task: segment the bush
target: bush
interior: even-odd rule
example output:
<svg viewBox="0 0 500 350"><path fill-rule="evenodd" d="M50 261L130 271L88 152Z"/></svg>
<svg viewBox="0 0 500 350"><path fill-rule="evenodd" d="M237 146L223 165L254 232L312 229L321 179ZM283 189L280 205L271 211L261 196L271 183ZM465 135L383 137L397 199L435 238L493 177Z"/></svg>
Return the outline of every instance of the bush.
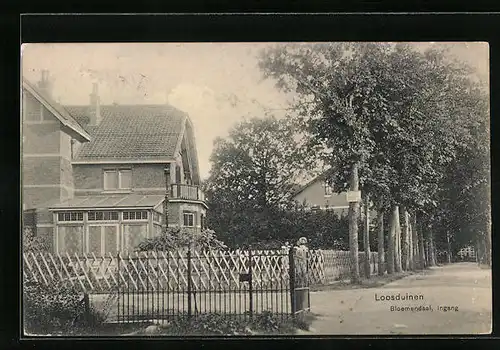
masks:
<svg viewBox="0 0 500 350"><path fill-rule="evenodd" d="M184 335L251 335L256 333L263 334L292 334L295 329L299 327L291 318L287 317L283 319L280 315L276 315L270 312L266 311L255 315L251 319L248 314L246 318L233 317L226 315L213 313L200 315L191 319L186 316L177 318L165 328L167 334Z"/></svg>
<svg viewBox="0 0 500 350"><path fill-rule="evenodd" d="M102 316L93 310L90 310L88 317L85 317L85 306L83 300L83 294L76 288L55 281L48 286L40 282L24 282L23 287L24 301L23 305L24 313L24 328L26 332L33 334L41 334L54 333L65 334L84 333L103 322Z"/></svg>
<svg viewBox="0 0 500 350"><path fill-rule="evenodd" d="M272 208L264 210L258 210L250 208L236 209L229 213L225 210L215 211L211 210L207 212L207 220L218 233L220 238L232 248L252 246L255 250L261 247L265 249L277 249L287 241L293 245L301 237L307 237L308 245L311 249L331 249L342 250L348 248L349 231L348 219L344 216L339 216L336 212L320 210L316 211L299 210L286 210L279 208Z"/></svg>
<svg viewBox="0 0 500 350"><path fill-rule="evenodd" d="M31 252L48 251L49 247L48 243L36 235L34 229L29 226L25 226L23 229L22 244L23 252Z"/></svg>
<svg viewBox="0 0 500 350"><path fill-rule="evenodd" d="M192 249L223 249L227 247L223 242L218 240L213 230L206 229L200 232L190 229L175 227L177 228L169 228L167 233L163 233L159 236L145 240L138 245L137 250L142 251L160 251L173 250L187 248L191 245Z"/></svg>

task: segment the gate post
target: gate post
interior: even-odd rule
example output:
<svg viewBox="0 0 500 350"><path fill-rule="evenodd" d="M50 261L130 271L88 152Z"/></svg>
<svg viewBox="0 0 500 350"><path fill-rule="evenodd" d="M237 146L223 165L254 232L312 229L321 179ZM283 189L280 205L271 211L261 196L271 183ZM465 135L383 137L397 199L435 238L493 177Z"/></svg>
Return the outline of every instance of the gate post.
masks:
<svg viewBox="0 0 500 350"><path fill-rule="evenodd" d="M83 296L84 310L84 319L85 325L87 328L90 324L90 305L89 294L85 291Z"/></svg>
<svg viewBox="0 0 500 350"><path fill-rule="evenodd" d="M306 282L308 290L307 293L308 303L308 305L309 311L311 306L310 301L310 283L311 285L310 276L310 263L309 259L311 258L311 254L309 250L307 250L306 253Z"/></svg>
<svg viewBox="0 0 500 350"><path fill-rule="evenodd" d="M295 272L294 251L294 247L290 247L288 254L289 258L289 276L290 290L291 312L292 316L295 317L296 310L295 299Z"/></svg>

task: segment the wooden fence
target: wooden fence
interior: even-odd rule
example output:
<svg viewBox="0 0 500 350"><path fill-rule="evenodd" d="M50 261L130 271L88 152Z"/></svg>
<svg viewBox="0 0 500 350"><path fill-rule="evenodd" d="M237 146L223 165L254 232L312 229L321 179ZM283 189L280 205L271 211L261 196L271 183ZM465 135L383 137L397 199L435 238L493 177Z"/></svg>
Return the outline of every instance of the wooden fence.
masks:
<svg viewBox="0 0 500 350"><path fill-rule="evenodd" d="M108 293L124 283L135 289L148 287L154 290L155 286L174 288L186 288L188 284L188 263L186 251L170 251L168 252L137 252L97 257L92 254L84 255L55 254L44 252L31 252L23 254L23 276L26 281L37 281L47 285L55 281L74 286L87 293ZM190 259L191 269L190 278L194 291L207 291L223 288L237 288L240 284L240 274L249 269L249 251L216 251L193 251ZM309 253L308 266L310 285L322 285L349 278L350 270L350 255L349 251L311 250ZM253 282L254 288L266 288L288 279L288 260L286 252L281 250L254 250L252 254L252 270L255 276ZM377 252L370 255L372 275L377 273ZM360 274L364 275L364 252L359 254Z"/></svg>
<svg viewBox="0 0 500 350"><path fill-rule="evenodd" d="M346 280L350 278L350 271L351 267L350 252L348 251L322 250L312 250L310 257L310 266L309 270L310 276L310 285L327 285L342 280ZM370 255L370 269L371 275L378 274L378 253L373 251ZM366 277L364 268L365 254L364 252L359 252L359 269L361 277Z"/></svg>

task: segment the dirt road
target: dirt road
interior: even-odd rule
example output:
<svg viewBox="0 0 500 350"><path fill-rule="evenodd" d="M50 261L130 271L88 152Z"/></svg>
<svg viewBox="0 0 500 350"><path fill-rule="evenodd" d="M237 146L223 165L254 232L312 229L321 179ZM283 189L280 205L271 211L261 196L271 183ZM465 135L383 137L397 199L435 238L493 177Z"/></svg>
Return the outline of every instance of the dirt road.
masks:
<svg viewBox="0 0 500 350"><path fill-rule="evenodd" d="M475 263L458 263L431 269L388 284L382 287L364 289L321 291L311 293L311 312L317 316L311 326L312 334L352 335L359 334L371 335L410 334L482 334L491 332L492 304L491 270L479 268Z"/></svg>

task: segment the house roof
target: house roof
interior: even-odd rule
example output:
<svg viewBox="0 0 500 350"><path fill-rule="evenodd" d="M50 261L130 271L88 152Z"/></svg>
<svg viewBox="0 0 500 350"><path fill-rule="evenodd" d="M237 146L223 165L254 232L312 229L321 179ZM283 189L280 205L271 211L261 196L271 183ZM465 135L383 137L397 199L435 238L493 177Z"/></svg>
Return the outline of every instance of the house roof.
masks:
<svg viewBox="0 0 500 350"><path fill-rule="evenodd" d="M95 209L118 208L153 208L162 203L165 197L162 195L148 195L126 194L120 195L110 195L88 196L80 196L69 199L47 207L52 210L63 209Z"/></svg>
<svg viewBox="0 0 500 350"><path fill-rule="evenodd" d="M168 105L100 105L100 111L102 119L98 126L86 127L92 137L91 141L82 145L74 161L102 161L109 160L118 161L151 160L172 161L178 149L184 130L187 118L187 114ZM88 106L65 106L70 113L83 123L88 123Z"/></svg>
<svg viewBox="0 0 500 350"><path fill-rule="evenodd" d="M65 108L51 98L45 94L33 84L23 77L22 82L22 87L30 93L46 108L64 125L76 133L79 138L89 141L90 139L90 135L80 124Z"/></svg>

